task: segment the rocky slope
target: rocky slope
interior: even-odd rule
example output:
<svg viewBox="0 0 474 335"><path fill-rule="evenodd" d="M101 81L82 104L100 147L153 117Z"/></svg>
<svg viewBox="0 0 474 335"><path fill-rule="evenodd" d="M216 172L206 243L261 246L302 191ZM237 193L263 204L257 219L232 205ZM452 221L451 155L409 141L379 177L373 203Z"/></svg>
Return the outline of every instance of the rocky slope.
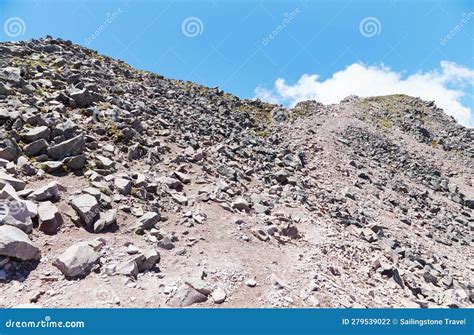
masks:
<svg viewBox="0 0 474 335"><path fill-rule="evenodd" d="M6 307L28 304L49 307L163 307L171 306L276 307L473 307L472 240L474 197L473 178L474 146L472 129L465 129L430 102L402 95L368 98L349 97L336 105L323 105L314 101L303 102L291 109L250 100L243 100L219 90L144 72L64 40L48 38L0 45L0 305Z"/></svg>

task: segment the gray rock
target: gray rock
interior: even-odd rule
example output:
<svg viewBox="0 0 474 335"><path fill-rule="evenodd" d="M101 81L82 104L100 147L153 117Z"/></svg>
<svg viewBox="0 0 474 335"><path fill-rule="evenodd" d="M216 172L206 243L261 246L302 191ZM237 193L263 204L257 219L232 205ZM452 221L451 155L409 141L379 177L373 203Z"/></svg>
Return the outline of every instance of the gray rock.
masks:
<svg viewBox="0 0 474 335"><path fill-rule="evenodd" d="M158 183L163 184L169 187L170 189L181 190L183 186L181 182L177 179L169 177L163 176L157 179L157 181Z"/></svg>
<svg viewBox="0 0 474 335"><path fill-rule="evenodd" d="M143 233L144 230L148 230L154 228L156 224L160 221L161 217L159 213L153 212L148 212L141 216L138 220L137 224L135 227L135 231L138 233Z"/></svg>
<svg viewBox="0 0 474 335"><path fill-rule="evenodd" d="M12 140L7 138L0 141L0 159L4 159L8 161L14 161L18 156L20 151L17 144Z"/></svg>
<svg viewBox="0 0 474 335"><path fill-rule="evenodd" d="M99 205L96 198L94 196L87 194L80 194L82 195L74 196L71 200L71 206L73 207L85 226L91 228L93 224L99 217Z"/></svg>
<svg viewBox="0 0 474 335"><path fill-rule="evenodd" d="M33 227L33 223L31 219L32 216L28 207L28 203L20 199L11 185L6 184L0 192L0 225L7 225L15 227L27 233L31 232Z"/></svg>
<svg viewBox="0 0 474 335"><path fill-rule="evenodd" d="M82 169L85 165L86 161L86 157L83 155L78 155L76 156L68 157L66 158L62 161L70 170L74 171Z"/></svg>
<svg viewBox="0 0 474 335"><path fill-rule="evenodd" d="M14 90L8 85L2 82L0 82L0 95L10 95L14 93Z"/></svg>
<svg viewBox="0 0 474 335"><path fill-rule="evenodd" d="M106 212L100 214L101 220L102 218L105 222L105 226L108 226L113 224L117 222L117 213L116 209L112 209L105 211Z"/></svg>
<svg viewBox="0 0 474 335"><path fill-rule="evenodd" d="M34 175L37 173L37 169L34 168L26 156L19 156L17 160L17 169L25 175L30 176Z"/></svg>
<svg viewBox="0 0 474 335"><path fill-rule="evenodd" d="M110 169L114 168L115 164L116 163L112 160L104 156L98 155L96 157L96 166L99 168Z"/></svg>
<svg viewBox="0 0 474 335"><path fill-rule="evenodd" d="M245 282L245 285L250 287L254 287L258 284L257 283L254 279L250 278L251 279L247 279Z"/></svg>
<svg viewBox="0 0 474 335"><path fill-rule="evenodd" d="M249 204L244 198L240 197L239 196L232 204L232 208L239 210L249 211L250 210L250 206Z"/></svg>
<svg viewBox="0 0 474 335"><path fill-rule="evenodd" d="M18 150L14 149L16 148L8 147L0 148L0 158L9 161L14 161L18 156Z"/></svg>
<svg viewBox="0 0 474 335"><path fill-rule="evenodd" d="M181 205L186 206L188 204L188 200L187 197L182 194L178 193L172 193L171 196L175 202Z"/></svg>
<svg viewBox="0 0 474 335"><path fill-rule="evenodd" d="M50 131L48 127L46 126L39 126L31 129L26 133L22 136L27 143L29 143L37 141L42 139L46 140L46 141L50 139Z"/></svg>
<svg viewBox="0 0 474 335"><path fill-rule="evenodd" d="M52 146L47 149L47 153L49 157L55 160L61 160L69 156L73 156L83 153L85 146L85 142L84 137L82 134L62 142L58 144Z"/></svg>
<svg viewBox="0 0 474 335"><path fill-rule="evenodd" d="M105 228L106 224L105 220L104 220L101 218L98 219L98 220L94 222L93 227L93 232L96 233L100 232Z"/></svg>
<svg viewBox="0 0 474 335"><path fill-rule="evenodd" d="M76 107L81 108L86 108L90 106L94 101L97 101L93 94L91 94L85 87L84 89L75 91L71 93L70 94L70 98L74 100Z"/></svg>
<svg viewBox="0 0 474 335"><path fill-rule="evenodd" d="M174 295L167 303L172 307L186 307L190 306L194 304L205 302L207 299L207 297L191 287L191 286L184 284L179 287L177 291Z"/></svg>
<svg viewBox="0 0 474 335"><path fill-rule="evenodd" d="M222 165L217 168L217 172L223 176L227 178L232 180L236 180L237 178L237 172L233 169L225 165Z"/></svg>
<svg viewBox="0 0 474 335"><path fill-rule="evenodd" d="M29 144L24 147L24 154L30 157L37 156L46 152L47 147L48 149L48 144L46 140L42 139L33 142Z"/></svg>
<svg viewBox="0 0 474 335"><path fill-rule="evenodd" d="M62 162L52 161L45 161L40 164L40 168L46 172L51 173L58 172L56 171L61 171L64 169L64 165Z"/></svg>
<svg viewBox="0 0 474 335"><path fill-rule="evenodd" d="M159 247L164 249L167 250L172 250L175 246L174 244L169 237L165 237L159 241L158 244Z"/></svg>
<svg viewBox="0 0 474 335"><path fill-rule="evenodd" d="M139 271L138 265L135 259L130 259L128 260L123 262L117 265L115 272L117 274L135 277L138 275Z"/></svg>
<svg viewBox="0 0 474 335"><path fill-rule="evenodd" d="M15 190L16 191L20 191L24 189L26 185L27 184L23 181L5 173L1 171L0 172L0 188L6 185L6 184L10 184Z"/></svg>
<svg viewBox="0 0 474 335"><path fill-rule="evenodd" d="M128 148L128 160L135 160L140 158L145 154L145 150L139 143L133 145Z"/></svg>
<svg viewBox="0 0 474 335"><path fill-rule="evenodd" d="M187 174L177 171L175 171L174 174L174 176L182 182L182 183L187 184L191 182L191 177Z"/></svg>
<svg viewBox="0 0 474 335"><path fill-rule="evenodd" d="M48 234L55 234L63 223L63 219L57 207L49 201L41 202L38 207L38 215L39 225L38 229Z"/></svg>
<svg viewBox="0 0 474 335"><path fill-rule="evenodd" d="M468 208L473 209L474 209L474 199L467 199L469 200L465 200L465 204Z"/></svg>
<svg viewBox="0 0 474 335"><path fill-rule="evenodd" d="M281 170L274 174L274 178L280 183L284 184L288 182L289 173L285 170Z"/></svg>
<svg viewBox="0 0 474 335"><path fill-rule="evenodd" d="M82 190L84 191L81 191L85 194L88 194L93 196L99 201L101 196L101 192L99 188L93 187L88 187Z"/></svg>
<svg viewBox="0 0 474 335"><path fill-rule="evenodd" d="M212 291L211 287L203 280L199 277L191 277L186 280L185 283L202 294L206 296L210 294Z"/></svg>
<svg viewBox="0 0 474 335"><path fill-rule="evenodd" d="M214 303L219 304L223 303L225 300L227 296L226 293L223 288L219 287L216 288L216 289L212 291L211 296L214 302Z"/></svg>
<svg viewBox="0 0 474 335"><path fill-rule="evenodd" d="M139 264L138 264L140 273L141 272L146 271L148 271L154 268L156 264L160 263L160 255L158 251L154 249L150 249L143 253L143 256L146 258Z"/></svg>
<svg viewBox="0 0 474 335"><path fill-rule="evenodd" d="M132 186L132 182L129 180L124 178L118 177L114 179L114 186L119 192L120 193L124 195L129 195L131 192Z"/></svg>
<svg viewBox="0 0 474 335"><path fill-rule="evenodd" d="M115 209L110 209L105 212L105 213L101 212L100 214L100 218L94 223L93 230L96 234L97 233L101 231L105 228L117 222L117 213Z"/></svg>
<svg viewBox="0 0 474 335"><path fill-rule="evenodd" d="M60 196L60 195L57 182L54 181L50 183L37 189L27 196L27 199L32 200L37 202L41 201L50 200L58 200Z"/></svg>
<svg viewBox="0 0 474 335"><path fill-rule="evenodd" d="M24 232L17 228L10 226L5 225L0 227L0 255L19 259L24 260L39 260L41 256L39 249L35 246Z"/></svg>
<svg viewBox="0 0 474 335"><path fill-rule="evenodd" d="M70 278L79 277L83 277L89 274L99 261L100 257L99 251L103 244L103 243L95 241L87 241L85 242L80 242L73 245L64 251L53 263L63 274L66 277Z"/></svg>

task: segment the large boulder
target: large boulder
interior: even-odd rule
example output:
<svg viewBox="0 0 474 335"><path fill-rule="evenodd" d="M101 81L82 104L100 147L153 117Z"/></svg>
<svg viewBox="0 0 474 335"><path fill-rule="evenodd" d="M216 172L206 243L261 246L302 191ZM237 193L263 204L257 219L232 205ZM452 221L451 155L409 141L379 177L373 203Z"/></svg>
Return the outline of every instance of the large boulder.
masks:
<svg viewBox="0 0 474 335"><path fill-rule="evenodd" d="M48 148L47 153L50 158L54 160L61 160L67 157L81 154L84 150L85 146L85 140L82 134L62 142L58 144L52 146Z"/></svg>
<svg viewBox="0 0 474 335"><path fill-rule="evenodd" d="M33 142L25 146L23 150L24 150L25 155L29 156L30 157L37 156L44 153L48 147L48 145L47 141L43 139L39 139L39 140Z"/></svg>
<svg viewBox="0 0 474 335"><path fill-rule="evenodd" d="M42 139L47 140L49 140L51 132L47 126L40 126L32 128L29 131L22 136L24 140L28 143L34 142Z"/></svg>
<svg viewBox="0 0 474 335"><path fill-rule="evenodd" d="M76 107L81 108L86 108L90 106L94 101L97 101L97 98L90 92L85 88L81 90L77 90L71 93L70 92L70 97L75 101Z"/></svg>
<svg viewBox="0 0 474 335"><path fill-rule="evenodd" d="M46 185L36 189L35 191L28 195L27 199L35 201L56 200L60 199L59 198L59 192L58 183L54 181L52 182L51 182Z"/></svg>
<svg viewBox="0 0 474 335"><path fill-rule="evenodd" d="M4 139L0 141L0 158L9 161L14 161L18 156L20 151L17 144L12 140L10 139Z"/></svg>
<svg viewBox="0 0 474 335"><path fill-rule="evenodd" d="M99 205L97 199L93 196L89 194L81 194L72 198L70 203L79 216L86 227L91 227L95 221L99 218L100 212Z"/></svg>
<svg viewBox="0 0 474 335"><path fill-rule="evenodd" d="M0 226L0 255L15 258L22 260L39 260L41 256L39 249L35 246L25 233L19 229L8 225Z"/></svg>
<svg viewBox="0 0 474 335"><path fill-rule="evenodd" d="M26 185L27 184L23 181L5 173L1 171L0 172L0 188L5 186L6 184L10 184L15 190L16 191L20 191L24 189Z"/></svg>
<svg viewBox="0 0 474 335"><path fill-rule="evenodd" d="M100 258L99 252L103 245L103 241L97 240L93 240L91 241L79 242L66 249L53 263L63 274L67 278L83 277L88 275L98 262Z"/></svg>
<svg viewBox="0 0 474 335"><path fill-rule="evenodd" d="M39 230L44 232L48 234L55 234L63 223L63 219L57 207L49 201L41 202L38 207L38 212Z"/></svg>

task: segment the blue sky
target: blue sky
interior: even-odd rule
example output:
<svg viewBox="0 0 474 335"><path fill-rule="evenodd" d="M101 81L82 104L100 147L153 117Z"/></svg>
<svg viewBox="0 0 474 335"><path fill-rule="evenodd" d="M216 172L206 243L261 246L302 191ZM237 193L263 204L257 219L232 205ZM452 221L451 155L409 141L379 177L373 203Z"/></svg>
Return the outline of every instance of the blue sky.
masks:
<svg viewBox="0 0 474 335"><path fill-rule="evenodd" d="M130 1L120 0L82 1L0 0L1 40L19 40L41 37L48 34L85 45L102 53L125 61L135 67L156 72L168 77L195 81L208 86L217 86L242 97L252 98L256 95L290 105L303 98L320 97L345 81L348 91L360 89L357 82L361 78L382 80L371 86L381 86L418 93L430 97L430 92L444 93L440 87L447 89L444 106L460 109L451 114L464 118L464 124L474 124L472 113L466 118L466 111L454 106L454 100L464 107L474 110L472 76L474 65L474 1L365 1L347 0L325 1L198 1ZM6 25L11 18L21 18L19 32ZM342 73L340 82L328 81L336 72ZM426 75L422 81L419 77L405 80L416 73ZM276 86L278 77L284 81L284 85ZM352 64L362 64L362 68L349 68ZM439 87L430 87L430 82L439 82Z"/></svg>

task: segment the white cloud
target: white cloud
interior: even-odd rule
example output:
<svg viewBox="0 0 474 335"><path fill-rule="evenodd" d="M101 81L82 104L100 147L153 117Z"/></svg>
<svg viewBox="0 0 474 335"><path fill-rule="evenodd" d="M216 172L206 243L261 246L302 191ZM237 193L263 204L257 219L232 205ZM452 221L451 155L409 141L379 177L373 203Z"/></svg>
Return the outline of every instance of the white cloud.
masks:
<svg viewBox="0 0 474 335"><path fill-rule="evenodd" d="M337 103L347 96L354 94L362 97L395 94L405 94L421 98L425 100L434 100L438 107L442 108L448 114L454 116L459 123L469 126L471 117L471 109L461 103L461 98L473 95L466 92L473 92L474 76L474 70L460 66L452 62L442 61L439 69L427 72L408 75L396 72L385 66L367 66L363 64L355 63L336 73L326 80L321 80L317 74L305 74L293 85L289 84L282 78L277 79L273 88L269 89L261 87L255 89L256 98L275 103L280 103L291 106L300 101L309 100L316 100L326 104Z"/></svg>

